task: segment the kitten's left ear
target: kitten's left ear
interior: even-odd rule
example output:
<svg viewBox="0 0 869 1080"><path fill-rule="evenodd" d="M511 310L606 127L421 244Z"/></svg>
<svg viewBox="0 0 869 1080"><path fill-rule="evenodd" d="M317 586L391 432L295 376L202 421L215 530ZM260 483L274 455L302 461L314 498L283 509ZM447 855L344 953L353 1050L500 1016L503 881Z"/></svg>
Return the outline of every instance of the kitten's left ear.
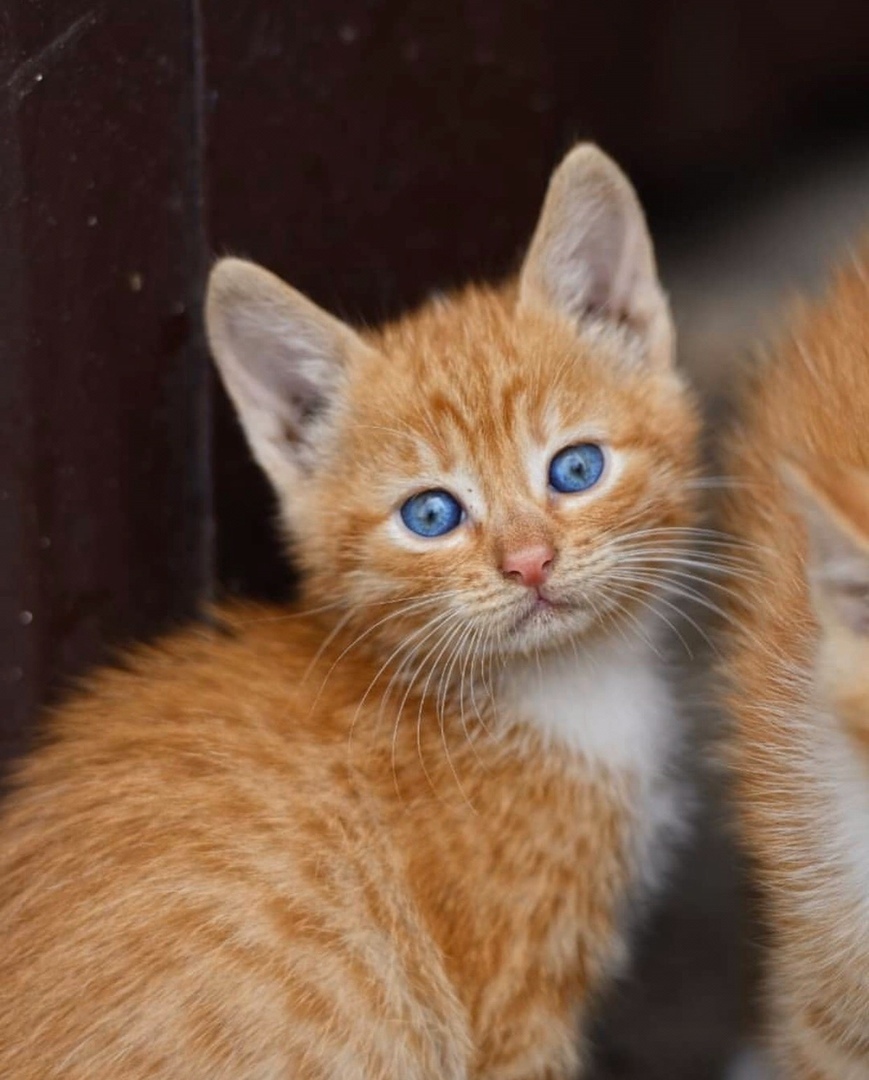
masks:
<svg viewBox="0 0 869 1080"><path fill-rule="evenodd" d="M782 467L782 473L805 523L809 542L808 561L809 580L815 596L817 613L822 622L832 620L854 633L869 636L869 472L838 464L825 463L810 469L789 459Z"/></svg>
<svg viewBox="0 0 869 1080"><path fill-rule="evenodd" d="M520 274L519 304L554 308L578 324L589 317L629 325L639 336L649 362L663 367L672 361L674 333L667 300L659 284L652 245L642 208L631 184L616 164L593 144L581 144L571 150L552 175L540 218Z"/></svg>

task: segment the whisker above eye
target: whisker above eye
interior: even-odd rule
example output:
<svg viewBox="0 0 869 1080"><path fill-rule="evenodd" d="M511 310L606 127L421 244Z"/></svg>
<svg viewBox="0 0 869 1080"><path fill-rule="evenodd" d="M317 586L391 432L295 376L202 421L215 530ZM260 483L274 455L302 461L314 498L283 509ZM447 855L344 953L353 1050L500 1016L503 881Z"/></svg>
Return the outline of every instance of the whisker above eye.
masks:
<svg viewBox="0 0 869 1080"><path fill-rule="evenodd" d="M366 423L354 422L353 427L354 430L369 430L382 432L396 435L404 439L408 439L418 443L421 435L408 424L402 429L386 425Z"/></svg>

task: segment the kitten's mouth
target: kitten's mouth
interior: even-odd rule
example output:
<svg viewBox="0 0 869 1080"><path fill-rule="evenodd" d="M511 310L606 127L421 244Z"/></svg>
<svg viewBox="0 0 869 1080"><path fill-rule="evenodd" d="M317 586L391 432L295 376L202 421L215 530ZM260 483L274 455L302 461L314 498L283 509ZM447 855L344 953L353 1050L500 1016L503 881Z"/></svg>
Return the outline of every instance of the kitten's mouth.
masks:
<svg viewBox="0 0 869 1080"><path fill-rule="evenodd" d="M531 601L519 615L513 627L515 633L533 623L541 624L552 621L558 613L570 609L570 604L537 593Z"/></svg>

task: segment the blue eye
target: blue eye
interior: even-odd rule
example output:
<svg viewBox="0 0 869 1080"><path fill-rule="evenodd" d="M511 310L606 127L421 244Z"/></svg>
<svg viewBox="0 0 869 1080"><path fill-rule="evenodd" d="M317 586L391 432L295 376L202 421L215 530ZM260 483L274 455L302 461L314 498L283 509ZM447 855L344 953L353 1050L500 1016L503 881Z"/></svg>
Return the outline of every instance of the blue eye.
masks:
<svg viewBox="0 0 869 1080"><path fill-rule="evenodd" d="M550 486L555 490L562 493L576 493L592 487L601 478L605 461L603 451L598 445L591 443L584 443L565 448L554 456L550 464L548 478Z"/></svg>
<svg viewBox="0 0 869 1080"><path fill-rule="evenodd" d="M444 490L436 489L422 492L410 498L401 506L400 513L404 524L411 532L426 538L439 537L454 530L462 521L463 513L461 504L450 494Z"/></svg>

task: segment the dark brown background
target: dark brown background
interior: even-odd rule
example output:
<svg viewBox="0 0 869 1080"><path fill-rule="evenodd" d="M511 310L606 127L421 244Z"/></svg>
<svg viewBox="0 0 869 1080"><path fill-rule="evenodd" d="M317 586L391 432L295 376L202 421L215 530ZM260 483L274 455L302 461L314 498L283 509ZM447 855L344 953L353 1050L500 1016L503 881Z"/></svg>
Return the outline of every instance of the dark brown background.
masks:
<svg viewBox="0 0 869 1080"><path fill-rule="evenodd" d="M624 163L640 188L657 235L702 244L706 219L726 202L748 198L771 169L865 131L869 123L869 5L862 0L798 4L785 0L542 0L322 0L292 3L269 0L5 0L0 13L0 747L6 757L26 746L38 704L62 691L71 677L130 637L151 635L226 589L278 597L290 585L269 527L270 501L209 370L200 323L202 282L212 255L230 250L262 261L344 316L369 322L399 311L433 287L511 269L532 225L548 172L573 139L593 136ZM709 939L709 922L690 907L678 917L726 969L729 945ZM657 1030L651 992L642 988L639 1026ZM611 1075L633 1075L618 1038L610 1055ZM710 884L694 881L691 903L701 910ZM696 1064L679 1074L703 1079L711 1066ZM689 977L668 952L672 982ZM640 1076L673 1076L661 1062ZM697 1020L682 1042L698 1041Z"/></svg>

